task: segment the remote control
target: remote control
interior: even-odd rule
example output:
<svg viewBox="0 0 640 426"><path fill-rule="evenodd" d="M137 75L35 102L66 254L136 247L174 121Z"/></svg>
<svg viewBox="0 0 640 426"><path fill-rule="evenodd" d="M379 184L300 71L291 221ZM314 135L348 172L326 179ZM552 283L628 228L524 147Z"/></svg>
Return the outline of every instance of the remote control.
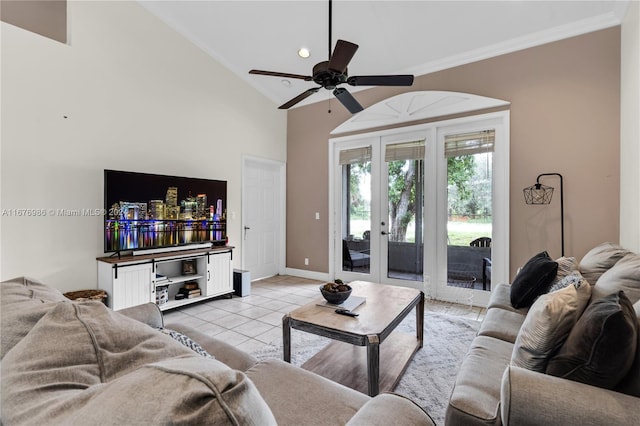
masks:
<svg viewBox="0 0 640 426"><path fill-rule="evenodd" d="M346 309L338 309L334 311L339 314L353 317L357 317L359 314L348 310Z"/></svg>

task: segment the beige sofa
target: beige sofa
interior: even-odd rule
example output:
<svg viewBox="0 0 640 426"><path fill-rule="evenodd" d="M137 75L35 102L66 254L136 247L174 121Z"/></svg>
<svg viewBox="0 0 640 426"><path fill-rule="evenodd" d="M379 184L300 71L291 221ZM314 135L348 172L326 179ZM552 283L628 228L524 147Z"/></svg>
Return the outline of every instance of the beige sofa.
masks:
<svg viewBox="0 0 640 426"><path fill-rule="evenodd" d="M552 361L559 363L568 351L569 341L588 340L578 334L578 322L568 329L569 337L559 343L546 359L528 348L531 363L548 362L545 372L532 370L530 365L518 365L528 336L526 330L531 331L532 318L523 326L534 309L539 318L540 307L558 295L550 293L537 299L530 308L513 308L511 296L512 285L500 284L492 293L486 316L460 367L450 398L445 421L447 425L591 425L627 425L638 424L640 411L640 334L628 332L630 343L623 349L611 355L611 359L598 361L609 371L624 368L617 357L624 355L631 366L623 378L605 388L561 376L548 374L552 368ZM584 305L584 311L578 311L576 320L590 326L596 323L580 316L586 316L587 309L595 310L598 301L602 304L622 290L629 300L626 324L633 324L634 319L639 331L640 307L640 256L614 244L604 243L594 248L581 259L573 276L586 279L588 293ZM603 326L595 339L608 339ZM551 310L566 309L566 306L549 304ZM611 374L607 373L598 380L609 381ZM597 355L595 349L590 355L595 362ZM537 338L544 334L538 327Z"/></svg>
<svg viewBox="0 0 640 426"><path fill-rule="evenodd" d="M163 324L162 314L153 303L117 312L112 311L99 302L71 302L55 289L30 279L20 278L1 283L1 400L3 425L30 424L105 424L124 425L146 424L327 425L381 425L400 424L433 425L431 419L421 408L406 398L393 394L382 394L372 398L277 359L259 362L251 356L221 341L179 324Z"/></svg>

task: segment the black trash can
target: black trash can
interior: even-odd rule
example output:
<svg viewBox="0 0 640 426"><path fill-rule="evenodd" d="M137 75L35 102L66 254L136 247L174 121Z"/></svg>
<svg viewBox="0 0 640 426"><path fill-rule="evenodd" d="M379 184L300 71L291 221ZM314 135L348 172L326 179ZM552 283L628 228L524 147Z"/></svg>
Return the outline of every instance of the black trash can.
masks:
<svg viewBox="0 0 640 426"><path fill-rule="evenodd" d="M236 296L245 297L250 295L250 271L244 270L234 269L233 274L234 293Z"/></svg>

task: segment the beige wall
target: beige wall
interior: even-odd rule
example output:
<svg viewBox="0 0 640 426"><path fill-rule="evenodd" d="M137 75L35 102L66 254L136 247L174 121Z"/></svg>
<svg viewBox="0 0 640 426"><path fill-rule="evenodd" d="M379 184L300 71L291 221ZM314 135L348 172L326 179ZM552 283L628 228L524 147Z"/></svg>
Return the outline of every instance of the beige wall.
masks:
<svg viewBox="0 0 640 426"><path fill-rule="evenodd" d="M411 88L376 88L355 94L364 107L404 91L441 90L464 92L511 101L510 214L511 274L532 255L547 248L552 256L560 257L559 197L554 197L552 204L545 208L525 205L521 189L533 184L539 173L556 172L563 174L565 190L565 253L579 258L599 242L619 240L620 100L620 26L418 77ZM288 170L287 193L287 267L328 273L328 146L329 132L350 116L341 105L333 99L329 115L327 101L290 110L288 115L287 144ZM551 178L545 184L558 187L558 181ZM321 212L321 220L315 220L315 211ZM308 267L303 264L304 257L311 259Z"/></svg>
<svg viewBox="0 0 640 426"><path fill-rule="evenodd" d="M0 19L4 22L26 29L61 42L66 44L67 38L67 0L31 0L27 1L21 0L3 0L0 4Z"/></svg>
<svg viewBox="0 0 640 426"><path fill-rule="evenodd" d="M274 104L149 13L136 2L75 2L69 2L70 43L62 44L2 22L2 125L0 209L76 209L103 208L103 172L105 168L224 180L228 180L229 239L241 251L241 170L243 153L280 161L286 160L286 114L276 109ZM5 215L0 218L1 279L29 275L66 291L97 287L96 257L103 255L102 217L18 217ZM241 267L239 255L234 257L234 267Z"/></svg>

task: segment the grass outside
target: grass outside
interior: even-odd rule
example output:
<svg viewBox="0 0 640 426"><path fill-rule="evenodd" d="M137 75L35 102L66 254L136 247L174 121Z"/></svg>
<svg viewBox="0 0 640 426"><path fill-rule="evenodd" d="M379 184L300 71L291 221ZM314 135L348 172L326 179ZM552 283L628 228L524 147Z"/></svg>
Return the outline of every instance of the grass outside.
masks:
<svg viewBox="0 0 640 426"><path fill-rule="evenodd" d="M476 223L464 221L448 221L448 245L469 246L470 242L479 237L491 237L492 233L492 223Z"/></svg>
<svg viewBox="0 0 640 426"><path fill-rule="evenodd" d="M480 223L468 221L449 221L447 226L448 232L448 245L468 246L470 242L479 237L491 237L492 233L492 223ZM351 233L355 238L360 239L365 231L370 229L370 222L367 220L351 220ZM407 232L407 242L414 242L414 224L410 223Z"/></svg>

